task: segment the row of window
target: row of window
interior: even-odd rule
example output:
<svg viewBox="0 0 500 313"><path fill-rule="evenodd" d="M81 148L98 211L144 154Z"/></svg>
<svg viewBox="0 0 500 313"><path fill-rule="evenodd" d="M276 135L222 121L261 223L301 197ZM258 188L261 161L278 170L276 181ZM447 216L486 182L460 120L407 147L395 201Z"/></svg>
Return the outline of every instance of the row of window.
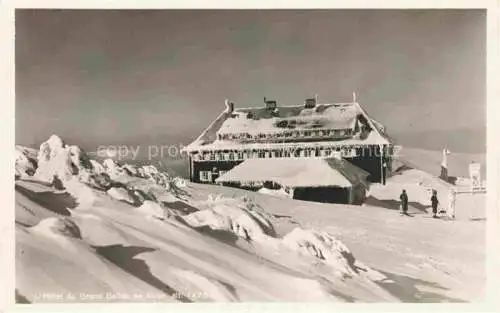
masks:
<svg viewBox="0 0 500 313"><path fill-rule="evenodd" d="M248 133L224 134L218 134L218 140L268 140L285 139L302 138L315 137L313 138L322 137L337 137L341 138L353 135L353 129L336 130L336 129L326 129L321 130L304 130L286 131L274 133L260 133L256 135L252 135Z"/></svg>
<svg viewBox="0 0 500 313"><path fill-rule="evenodd" d="M295 149L275 150L271 151L267 150L243 151L231 152L209 152L199 153L194 155L194 160L199 161L230 161L243 160L251 158L266 158L299 157L356 157L356 149L352 148L344 149L321 148L323 149Z"/></svg>
<svg viewBox="0 0 500 313"><path fill-rule="evenodd" d="M200 171L199 174L199 178L201 182L212 182L213 175L217 175L218 172L218 177L220 177L226 173L227 171L222 170L216 171L218 170L214 168L214 170L212 171Z"/></svg>

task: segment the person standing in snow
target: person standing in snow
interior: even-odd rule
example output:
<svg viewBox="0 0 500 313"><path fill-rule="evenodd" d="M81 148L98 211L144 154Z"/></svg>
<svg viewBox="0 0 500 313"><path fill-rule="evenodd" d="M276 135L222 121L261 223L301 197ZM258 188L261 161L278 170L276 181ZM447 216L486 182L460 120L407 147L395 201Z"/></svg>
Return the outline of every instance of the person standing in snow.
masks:
<svg viewBox="0 0 500 313"><path fill-rule="evenodd" d="M437 218L437 210L439 202L438 198L437 197L437 191L435 190L432 191L431 202L433 214L433 217L436 218Z"/></svg>
<svg viewBox="0 0 500 313"><path fill-rule="evenodd" d="M407 214L408 208L408 197L406 192L407 191L403 189L401 195L400 194L401 206L402 214Z"/></svg>

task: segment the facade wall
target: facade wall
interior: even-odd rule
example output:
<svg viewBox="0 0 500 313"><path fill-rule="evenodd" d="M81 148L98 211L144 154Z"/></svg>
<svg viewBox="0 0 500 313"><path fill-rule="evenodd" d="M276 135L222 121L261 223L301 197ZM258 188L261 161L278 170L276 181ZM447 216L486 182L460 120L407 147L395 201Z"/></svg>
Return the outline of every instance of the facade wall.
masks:
<svg viewBox="0 0 500 313"><path fill-rule="evenodd" d="M345 156L344 158L348 161L369 173L368 180L372 182L384 182L387 176L387 169L390 168L390 158L386 157L382 160L379 146L365 146L363 147L355 148L356 153L355 156ZM213 183L220 175L220 171L228 171L237 165L243 162L245 160L229 160L207 161L201 161L190 159L190 164L192 164L190 175L190 180L198 183L202 182L207 183ZM200 174L202 172L211 172L209 181L202 181ZM300 148L295 151L295 156L305 157ZM320 155L313 152L307 155L311 157L316 157ZM385 169L382 165L385 161L387 165ZM270 154L266 153L267 157Z"/></svg>

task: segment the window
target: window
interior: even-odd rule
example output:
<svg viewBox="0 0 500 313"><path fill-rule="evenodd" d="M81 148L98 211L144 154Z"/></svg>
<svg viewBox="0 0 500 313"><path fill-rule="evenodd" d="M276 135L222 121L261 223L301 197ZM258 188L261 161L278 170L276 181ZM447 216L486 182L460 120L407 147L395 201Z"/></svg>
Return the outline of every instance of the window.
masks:
<svg viewBox="0 0 500 313"><path fill-rule="evenodd" d="M281 150L277 150L275 151L274 152L274 157L278 158L282 157L282 152Z"/></svg>
<svg viewBox="0 0 500 313"><path fill-rule="evenodd" d="M215 153L211 152L209 155L209 159L213 161L216 159Z"/></svg>
<svg viewBox="0 0 500 313"><path fill-rule="evenodd" d="M284 152L284 156L287 157L291 157L291 152L289 150L285 150Z"/></svg>
<svg viewBox="0 0 500 313"><path fill-rule="evenodd" d="M304 134L304 136L309 137L311 136L311 132L309 131L305 131Z"/></svg>
<svg viewBox="0 0 500 313"><path fill-rule="evenodd" d="M340 150L334 150L333 152L332 150L331 156L338 159L341 159L342 157Z"/></svg>
<svg viewBox="0 0 500 313"><path fill-rule="evenodd" d="M212 173L209 171L200 171L199 173L200 177L200 181L203 182L211 182L212 180Z"/></svg>
<svg viewBox="0 0 500 313"><path fill-rule="evenodd" d="M223 154L220 152L216 153L215 154L215 160L223 160Z"/></svg>
<svg viewBox="0 0 500 313"><path fill-rule="evenodd" d="M341 153L342 157L356 157L356 150L352 148L348 148L344 150L343 149Z"/></svg>
<svg viewBox="0 0 500 313"><path fill-rule="evenodd" d="M245 155L243 152L239 151L237 154L237 158L241 160L242 159L244 159Z"/></svg>
<svg viewBox="0 0 500 313"><path fill-rule="evenodd" d="M232 152L231 151L228 155L228 159L232 161L233 160L235 159L234 153Z"/></svg>
<svg viewBox="0 0 500 313"><path fill-rule="evenodd" d="M258 158L265 158L266 156L266 152L264 151L259 151L258 154Z"/></svg>
<svg viewBox="0 0 500 313"><path fill-rule="evenodd" d="M304 156L307 157L311 157L311 150L307 149L305 150L304 151Z"/></svg>

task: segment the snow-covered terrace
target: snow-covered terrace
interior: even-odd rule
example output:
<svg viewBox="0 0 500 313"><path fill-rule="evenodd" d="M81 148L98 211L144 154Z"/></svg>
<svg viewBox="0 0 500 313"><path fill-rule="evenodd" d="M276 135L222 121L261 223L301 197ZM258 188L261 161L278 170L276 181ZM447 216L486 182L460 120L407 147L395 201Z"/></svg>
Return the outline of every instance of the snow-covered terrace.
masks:
<svg viewBox="0 0 500 313"><path fill-rule="evenodd" d="M272 181L286 187L325 187L332 186L344 188L359 184L368 189L368 184L366 180L368 173L346 161L341 159L332 158L322 159L300 158L291 158L289 159L249 159L240 164L217 179L216 182L220 183L227 182L259 182Z"/></svg>

